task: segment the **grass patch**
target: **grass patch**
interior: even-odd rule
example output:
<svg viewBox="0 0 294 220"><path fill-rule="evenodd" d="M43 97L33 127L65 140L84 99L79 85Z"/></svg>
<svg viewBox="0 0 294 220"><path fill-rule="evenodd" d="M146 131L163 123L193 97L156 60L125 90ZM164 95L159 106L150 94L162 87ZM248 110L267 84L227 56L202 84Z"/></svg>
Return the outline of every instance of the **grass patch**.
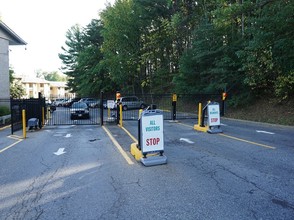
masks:
<svg viewBox="0 0 294 220"><path fill-rule="evenodd" d="M286 125L294 126L294 99L287 102L280 102L274 99L262 99L264 100L259 100L247 106L235 108L228 107L225 116L231 118L246 120L275 124Z"/></svg>

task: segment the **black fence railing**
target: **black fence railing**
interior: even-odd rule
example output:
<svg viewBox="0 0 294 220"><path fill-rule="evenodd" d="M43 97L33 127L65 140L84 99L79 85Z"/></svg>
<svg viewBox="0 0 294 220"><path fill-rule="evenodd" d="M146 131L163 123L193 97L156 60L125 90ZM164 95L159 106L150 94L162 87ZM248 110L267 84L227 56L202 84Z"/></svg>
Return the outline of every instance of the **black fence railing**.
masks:
<svg viewBox="0 0 294 220"><path fill-rule="evenodd" d="M28 120L32 118L37 118L39 121L38 127L42 129L42 124L43 116L46 117L46 111L45 98L39 97L41 98L34 99L36 98L26 99L12 99L10 100L11 116L11 132L12 134L17 131L22 129L22 111L25 110L26 121L26 125L28 125Z"/></svg>
<svg viewBox="0 0 294 220"><path fill-rule="evenodd" d="M145 107L150 106L156 107L158 109L162 109L163 113L164 120L185 119L196 119L198 116L198 104L201 103L204 105L209 101L218 102L221 106L222 104L221 94L177 94L175 103L173 99L173 94L149 94L139 95L121 94L122 106L124 110L123 110L122 114L123 120L138 120L140 105L136 105L136 107L132 108L128 106L124 108L124 105L133 104L129 101L124 102L123 99L127 97L137 97L141 104L143 102ZM102 96L105 101L109 99L114 101L115 95L110 96ZM116 111L113 113L117 114Z"/></svg>

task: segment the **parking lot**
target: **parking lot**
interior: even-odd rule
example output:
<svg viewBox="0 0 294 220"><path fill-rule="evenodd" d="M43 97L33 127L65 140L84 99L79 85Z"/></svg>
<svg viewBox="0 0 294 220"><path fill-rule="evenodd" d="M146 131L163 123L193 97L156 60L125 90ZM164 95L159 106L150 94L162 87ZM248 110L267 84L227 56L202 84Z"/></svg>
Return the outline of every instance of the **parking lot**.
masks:
<svg viewBox="0 0 294 220"><path fill-rule="evenodd" d="M294 128L224 119L221 126L223 134L210 134L196 131L192 128L197 121L189 119L173 122L168 120L164 120L164 154L169 159L165 165L146 167L134 159L130 152L130 145L138 139L138 121L124 121L122 128L113 123L107 123L103 127L95 125L70 125L46 126L42 129L28 133L28 138L16 144L0 153L1 181L0 219L168 219L293 219L294 213L294 164L293 159L294 149L293 140ZM5 131L0 131L2 150L16 140L4 136Z"/></svg>

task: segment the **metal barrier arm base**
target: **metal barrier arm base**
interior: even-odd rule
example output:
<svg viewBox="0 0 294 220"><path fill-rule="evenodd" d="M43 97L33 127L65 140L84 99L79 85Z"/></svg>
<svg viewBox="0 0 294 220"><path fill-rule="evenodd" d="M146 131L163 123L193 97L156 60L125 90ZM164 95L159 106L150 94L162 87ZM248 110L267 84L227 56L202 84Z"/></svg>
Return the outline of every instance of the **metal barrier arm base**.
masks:
<svg viewBox="0 0 294 220"><path fill-rule="evenodd" d="M132 143L130 149L131 153L138 162L143 156L142 153L138 148L138 147L137 143Z"/></svg>
<svg viewBox="0 0 294 220"><path fill-rule="evenodd" d="M221 128L219 127L214 127L216 126L212 127L208 127L210 128L206 131L211 134L222 133L223 132Z"/></svg>
<svg viewBox="0 0 294 220"><path fill-rule="evenodd" d="M209 128L208 127L208 126L201 127L201 126L197 124L195 125L194 126L194 130L195 130L203 132L207 132Z"/></svg>

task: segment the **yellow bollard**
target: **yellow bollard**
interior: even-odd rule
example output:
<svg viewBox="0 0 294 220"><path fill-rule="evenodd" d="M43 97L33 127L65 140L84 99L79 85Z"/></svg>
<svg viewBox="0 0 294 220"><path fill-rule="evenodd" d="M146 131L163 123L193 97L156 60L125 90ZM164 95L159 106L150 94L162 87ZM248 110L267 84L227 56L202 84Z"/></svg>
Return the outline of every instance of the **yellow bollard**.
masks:
<svg viewBox="0 0 294 220"><path fill-rule="evenodd" d="M120 112L119 110L120 114L120 119L119 117L120 120L119 121L120 127L123 127L122 118L122 105L120 104L119 106L120 110L119 108Z"/></svg>
<svg viewBox="0 0 294 220"><path fill-rule="evenodd" d="M208 126L201 127L201 125L202 117L206 117L202 115L202 105L203 104L199 103L198 114L198 124L195 124L194 127L195 130L203 132L207 132L208 128Z"/></svg>
<svg viewBox="0 0 294 220"><path fill-rule="evenodd" d="M199 103L198 112L198 126L200 126L202 118L202 103Z"/></svg>
<svg viewBox="0 0 294 220"><path fill-rule="evenodd" d="M138 117L139 119L143 111L143 109L139 109L139 117Z"/></svg>
<svg viewBox="0 0 294 220"><path fill-rule="evenodd" d="M110 118L110 108L108 108L108 118Z"/></svg>
<svg viewBox="0 0 294 220"><path fill-rule="evenodd" d="M23 137L25 140L26 136L26 112L23 108L22 113L22 118L23 132Z"/></svg>

